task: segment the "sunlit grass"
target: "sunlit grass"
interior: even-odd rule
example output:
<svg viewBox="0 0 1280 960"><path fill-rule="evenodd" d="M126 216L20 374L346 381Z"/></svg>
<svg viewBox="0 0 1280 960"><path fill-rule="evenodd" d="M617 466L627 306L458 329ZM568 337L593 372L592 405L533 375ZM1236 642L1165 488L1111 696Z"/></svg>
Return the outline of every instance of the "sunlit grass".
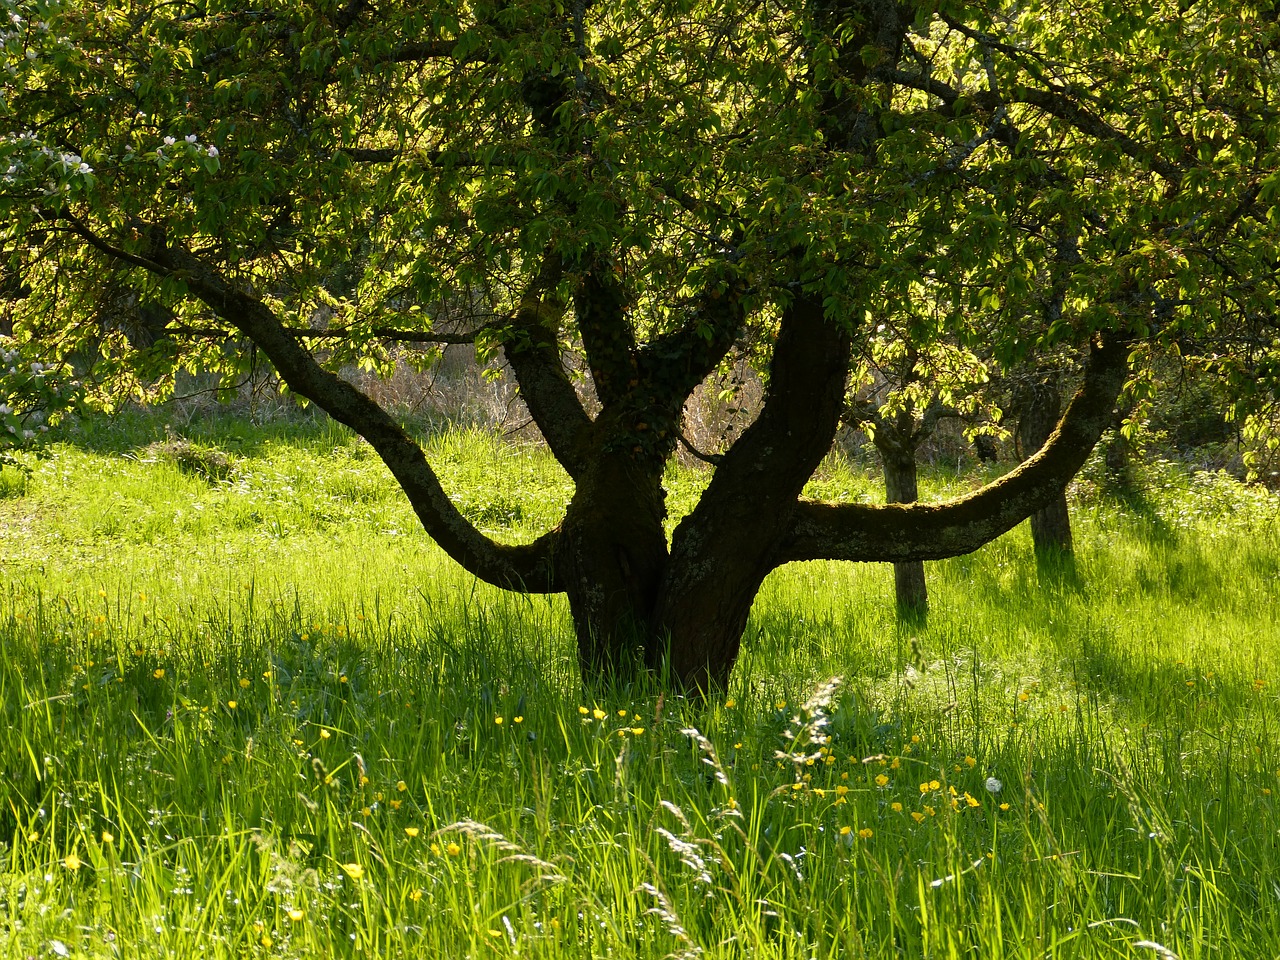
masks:
<svg viewBox="0 0 1280 960"><path fill-rule="evenodd" d="M1276 749L1280 530L1274 498L1153 467L1139 496L1104 498L1086 474L1077 506L1078 579L1041 584L1022 530L972 556L929 566L934 609L927 624L908 630L895 623L888 569L831 564L794 565L766 582L728 699L697 706L652 689L582 692L565 607L558 599L513 597L475 584L421 535L398 492L365 446L330 426L189 425L188 438L235 461L221 480L173 458L155 421L138 418L59 450L0 496L0 706L0 956L879 957L1162 957L1267 957L1280 950L1280 749ZM542 451L457 432L432 438L433 455L475 521L518 540L554 522L570 488ZM876 482L833 463L820 480L823 495L875 496ZM673 511L686 509L705 477L673 472Z"/></svg>

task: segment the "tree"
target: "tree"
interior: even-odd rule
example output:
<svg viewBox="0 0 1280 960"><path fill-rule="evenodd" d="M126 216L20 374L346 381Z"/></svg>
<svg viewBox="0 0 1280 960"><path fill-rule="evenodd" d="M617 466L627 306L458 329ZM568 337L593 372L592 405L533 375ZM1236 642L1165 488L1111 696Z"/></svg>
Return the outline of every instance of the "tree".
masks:
<svg viewBox="0 0 1280 960"><path fill-rule="evenodd" d="M1057 497L1107 426L1133 341L1274 316L1276 125L1271 61L1278 35L1271 3L961 3L825 0L774 5L745 0L624 0L618 4L387 2L262 3L6 0L0 190L5 258L31 292L12 308L16 337L56 361L92 344L95 381L160 384L178 367L235 371L249 360L226 344L249 341L288 386L370 441L441 548L479 578L509 589L567 593L587 678L665 663L677 683L706 690L727 680L759 584L779 564L814 559L890 562L944 558L976 549ZM852 354L883 307L928 300L908 334L919 348L976 325L989 332L1001 363L1050 346L1088 356L1083 382L1046 446L1001 480L953 503L905 506L815 502L800 496L838 430ZM546 443L576 484L562 521L530 544L499 544L465 521L406 430L337 372L352 362L384 368L389 344L454 338L501 349ZM701 500L668 537L661 476L678 439L684 399L737 345L761 358L768 388L760 414L723 455ZM162 335L136 348L97 320L96 294L123 285L162 312ZM589 417L562 362L569 344L582 350L601 410ZM1079 230L1075 263L1055 264L1057 231ZM472 317L467 336L439 333L435 316ZM1053 273L1061 304L1046 320L1042 279Z"/></svg>

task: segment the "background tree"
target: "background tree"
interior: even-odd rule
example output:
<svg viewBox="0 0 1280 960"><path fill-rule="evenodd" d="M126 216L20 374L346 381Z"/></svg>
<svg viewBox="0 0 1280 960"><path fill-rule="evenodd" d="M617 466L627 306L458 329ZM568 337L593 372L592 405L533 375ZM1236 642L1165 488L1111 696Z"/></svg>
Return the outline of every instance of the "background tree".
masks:
<svg viewBox="0 0 1280 960"><path fill-rule="evenodd" d="M249 341L289 387L368 439L401 485L430 536L477 577L510 589L567 593L587 677L665 662L677 682L704 688L726 680L759 584L779 564L817 558L887 562L943 558L976 549L1059 494L1109 421L1132 340L1274 313L1276 130L1271 60L1277 35L1271 4L982 4L836 0L782 6L727 0L588 4L269 2L262 4L5 1L0 194L4 255L30 292L15 309L15 337L57 361L94 342L98 379L163 385L174 368L238 371L251 361L225 344ZM921 348L980 316L1002 363L1051 347L1088 354L1084 381L1048 444L1002 480L954 503L904 506L808 502L800 493L836 436L853 353L878 311L921 298L947 305L909 331ZM431 316L445 304L473 311L475 337L503 349L531 415L576 488L562 521L531 544L499 544L462 518L412 436L336 371L353 362L385 369L389 342L438 338ZM724 454L699 504L667 535L662 480L686 398L738 342L768 357L762 412ZM122 283L172 316L151 346L140 350L94 321L97 292ZM1061 223L1079 223L1078 262L1060 271L1061 315L1046 324L1037 310ZM567 342L580 342L601 409L588 416L562 362Z"/></svg>

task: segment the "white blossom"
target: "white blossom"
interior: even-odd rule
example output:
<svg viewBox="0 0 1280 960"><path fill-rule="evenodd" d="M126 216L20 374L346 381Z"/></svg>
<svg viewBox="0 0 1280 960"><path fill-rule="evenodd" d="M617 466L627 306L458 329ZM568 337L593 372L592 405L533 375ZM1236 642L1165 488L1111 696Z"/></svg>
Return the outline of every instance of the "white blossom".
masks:
<svg viewBox="0 0 1280 960"><path fill-rule="evenodd" d="M171 146L175 144L175 138L171 136L167 136L163 138L163 144L166 146Z"/></svg>
<svg viewBox="0 0 1280 960"><path fill-rule="evenodd" d="M219 156L219 152L216 146L210 145L207 149L207 155L210 157L215 157L215 158Z"/></svg>
<svg viewBox="0 0 1280 960"><path fill-rule="evenodd" d="M197 138L195 134L190 134L185 137L186 142L191 144L195 144L197 142Z"/></svg>

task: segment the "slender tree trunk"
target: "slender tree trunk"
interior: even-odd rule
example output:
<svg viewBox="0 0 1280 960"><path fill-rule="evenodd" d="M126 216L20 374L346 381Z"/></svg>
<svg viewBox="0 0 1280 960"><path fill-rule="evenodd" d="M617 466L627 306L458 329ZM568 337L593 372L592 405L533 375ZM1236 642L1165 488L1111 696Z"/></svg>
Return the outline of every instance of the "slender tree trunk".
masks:
<svg viewBox="0 0 1280 960"><path fill-rule="evenodd" d="M914 444L906 443L893 453L881 448L887 502L908 504L918 502L918 471ZM894 562L895 592L898 616L903 619L918 619L928 611L928 592L923 560Z"/></svg>
<svg viewBox="0 0 1280 960"><path fill-rule="evenodd" d="M1056 428L1061 410L1061 396L1057 385L1045 380L1025 389L1018 405L1018 437L1022 458L1029 457L1042 447ZM1038 564L1043 567L1069 563L1073 555L1073 543L1071 525L1065 489L1042 509L1030 517L1034 548Z"/></svg>

